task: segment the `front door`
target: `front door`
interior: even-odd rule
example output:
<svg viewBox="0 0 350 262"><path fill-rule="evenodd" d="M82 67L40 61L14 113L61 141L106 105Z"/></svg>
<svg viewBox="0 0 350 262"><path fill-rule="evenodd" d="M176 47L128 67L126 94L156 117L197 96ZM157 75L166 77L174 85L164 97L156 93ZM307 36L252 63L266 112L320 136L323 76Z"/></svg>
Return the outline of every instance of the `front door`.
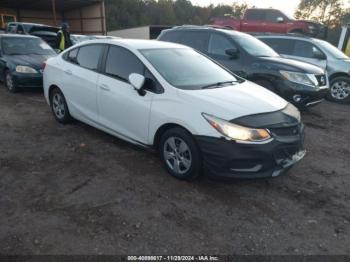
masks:
<svg viewBox="0 0 350 262"><path fill-rule="evenodd" d="M118 46L110 46L107 55L104 73L100 75L98 83L98 95L99 121L101 125L127 139L145 144L148 142L149 120L154 93L147 91L144 97L140 95L129 82L129 74L136 73L144 75L145 71L145 66L133 53L126 49Z"/></svg>

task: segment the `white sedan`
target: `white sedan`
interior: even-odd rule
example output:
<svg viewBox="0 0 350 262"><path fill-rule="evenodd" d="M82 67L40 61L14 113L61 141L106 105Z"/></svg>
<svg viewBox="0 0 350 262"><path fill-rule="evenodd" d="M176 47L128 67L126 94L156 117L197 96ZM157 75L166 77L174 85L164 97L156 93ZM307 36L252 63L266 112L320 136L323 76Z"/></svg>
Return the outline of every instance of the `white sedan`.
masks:
<svg viewBox="0 0 350 262"><path fill-rule="evenodd" d="M193 49L180 45L156 41L117 39L113 40L95 40L82 43L67 50L56 57L48 60L44 70L44 88L45 96L57 121L64 124L69 122L74 118L127 141L145 147L151 147L157 150L168 172L177 178L191 180L203 173L228 178L249 178L277 176L283 173L304 156L303 141L303 126L297 109L275 94L257 85L236 76L229 71Z"/></svg>

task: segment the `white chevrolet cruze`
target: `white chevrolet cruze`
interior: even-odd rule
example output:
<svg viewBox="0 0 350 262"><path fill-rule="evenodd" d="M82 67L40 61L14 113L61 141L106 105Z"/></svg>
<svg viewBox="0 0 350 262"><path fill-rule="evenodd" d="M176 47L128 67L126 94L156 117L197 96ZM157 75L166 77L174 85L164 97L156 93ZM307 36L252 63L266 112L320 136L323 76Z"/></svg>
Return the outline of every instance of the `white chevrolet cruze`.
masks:
<svg viewBox="0 0 350 262"><path fill-rule="evenodd" d="M169 173L179 179L193 179L203 173L224 178L253 178L275 176L282 174L303 157L305 153L303 146L303 126L297 109L275 94L257 85L233 75L229 71L193 49L180 45L157 41L131 40L97 40L82 43L47 61L44 71L44 86L45 96L57 121L66 124L74 118L134 144L156 149Z"/></svg>

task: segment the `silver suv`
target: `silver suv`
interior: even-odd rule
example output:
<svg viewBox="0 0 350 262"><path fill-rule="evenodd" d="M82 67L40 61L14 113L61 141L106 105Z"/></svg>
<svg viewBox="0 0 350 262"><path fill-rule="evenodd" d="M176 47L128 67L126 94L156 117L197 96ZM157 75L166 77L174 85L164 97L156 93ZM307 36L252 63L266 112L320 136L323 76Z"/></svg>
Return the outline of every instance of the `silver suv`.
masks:
<svg viewBox="0 0 350 262"><path fill-rule="evenodd" d="M328 99L334 101L342 103L346 103L350 102L350 58L338 49L326 41L309 37L289 34L291 35L257 35L256 37L267 44L282 56L292 59L298 60L316 65L327 70L330 81L330 90L328 95Z"/></svg>

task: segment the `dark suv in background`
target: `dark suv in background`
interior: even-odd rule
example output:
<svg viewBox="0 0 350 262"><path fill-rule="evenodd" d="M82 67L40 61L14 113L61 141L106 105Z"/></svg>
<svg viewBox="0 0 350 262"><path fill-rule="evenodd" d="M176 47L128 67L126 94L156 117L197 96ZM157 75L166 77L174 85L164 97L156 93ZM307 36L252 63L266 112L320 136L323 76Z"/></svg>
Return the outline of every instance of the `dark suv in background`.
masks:
<svg viewBox="0 0 350 262"><path fill-rule="evenodd" d="M319 39L297 35L292 34L284 35L269 34L265 35L257 35L258 39L259 39L267 44L282 56L288 58L297 60L313 64L327 70L328 76L330 83L330 90L328 95L328 99L336 102L345 103L350 102L350 58L330 43Z"/></svg>
<svg viewBox="0 0 350 262"><path fill-rule="evenodd" d="M46 42L53 48L57 48L57 33L59 30L59 28L41 24L30 23L16 22L10 22L9 24L8 22L6 29L6 33L17 34L23 34L36 36L41 38Z"/></svg>
<svg viewBox="0 0 350 262"><path fill-rule="evenodd" d="M227 30L208 27L192 26L182 26L171 29L164 30L159 37L158 40L178 43L186 45L191 47L210 57L237 75L256 83L278 94L301 109L321 102L324 98L328 91L328 81L324 70L318 67L305 63L280 57L274 50L259 40L250 35L232 30Z"/></svg>

